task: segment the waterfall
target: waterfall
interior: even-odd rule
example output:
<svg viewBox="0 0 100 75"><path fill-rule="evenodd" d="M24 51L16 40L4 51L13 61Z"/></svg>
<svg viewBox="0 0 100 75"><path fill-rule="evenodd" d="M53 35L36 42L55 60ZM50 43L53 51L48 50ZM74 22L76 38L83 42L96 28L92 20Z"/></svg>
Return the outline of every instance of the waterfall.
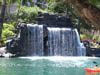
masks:
<svg viewBox="0 0 100 75"><path fill-rule="evenodd" d="M36 25L28 24L27 23L28 31L28 40L27 45L28 43L27 49L29 57L30 56L43 56L43 48L44 50L43 41L43 25L39 25L35 24Z"/></svg>
<svg viewBox="0 0 100 75"><path fill-rule="evenodd" d="M48 51L50 56L84 56L85 54L85 50L84 45L83 47L80 41L80 39L78 33L76 29L64 28L52 28L48 27L48 44L47 42L48 47Z"/></svg>
<svg viewBox="0 0 100 75"><path fill-rule="evenodd" d="M43 25L39 25L35 24L34 25L30 24L27 24L27 32L28 30L27 39L27 54L30 56L45 56L43 55L52 56L85 56L85 48L80 41L80 38L78 33L76 29L67 28L51 27L47 27L46 30L47 28L47 32L44 36L45 31L46 32ZM47 38L47 40L44 38L46 34ZM44 44L44 43L46 43L46 48Z"/></svg>
<svg viewBox="0 0 100 75"><path fill-rule="evenodd" d="M85 56L86 54L86 50L83 44L83 43L80 42L80 37L76 29L75 29L77 40L77 44L78 42L77 47L77 55L80 56Z"/></svg>

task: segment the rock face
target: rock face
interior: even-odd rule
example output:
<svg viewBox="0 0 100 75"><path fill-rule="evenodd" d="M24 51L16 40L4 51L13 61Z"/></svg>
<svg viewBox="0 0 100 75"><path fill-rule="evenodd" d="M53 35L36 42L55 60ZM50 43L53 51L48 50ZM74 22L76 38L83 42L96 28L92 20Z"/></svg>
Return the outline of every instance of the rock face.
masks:
<svg viewBox="0 0 100 75"><path fill-rule="evenodd" d="M1 49L0 47L0 57L7 57L5 58L10 57L15 57L15 54L8 53L6 50L6 47L2 47Z"/></svg>
<svg viewBox="0 0 100 75"><path fill-rule="evenodd" d="M22 23L23 28L21 29L19 34L16 38L17 39L14 39L7 43L7 48L8 52L13 53L11 54L16 54L18 56L85 56L85 49L83 45L81 44L80 39L78 33L76 29L67 28L63 27L65 28L55 27L46 27L42 25L32 24L24 24Z"/></svg>
<svg viewBox="0 0 100 75"><path fill-rule="evenodd" d="M2 57L6 52L6 48L5 47L1 47L3 48L0 48L0 56Z"/></svg>
<svg viewBox="0 0 100 75"><path fill-rule="evenodd" d="M72 23L71 25L69 20L67 23L67 21L68 19L64 17L62 18L57 17L59 16L54 15L50 15L46 13L47 14L39 14L39 16L36 21L37 24L33 24L19 23L19 27L18 32L15 37L15 38L10 40L10 41L7 42L7 48L8 52L13 53L11 54L16 54L16 56L53 56L57 55L66 56L78 56L78 55L80 56L85 55L85 50L84 46L81 45L79 37L76 30L72 28L66 28L67 26L70 27L70 26L73 27Z"/></svg>
<svg viewBox="0 0 100 75"><path fill-rule="evenodd" d="M65 16L63 16L51 15L47 13L42 14L44 13L39 12L38 15L37 19L36 20L36 24L42 25L40 24L45 25L50 27L54 26L52 27L59 27L57 26L62 27L73 27L73 25L71 19L71 15L67 16L69 15ZM68 18L67 19L67 17L68 17Z"/></svg>
<svg viewBox="0 0 100 75"><path fill-rule="evenodd" d="M19 23L18 27L19 26L18 32L13 39L12 39L6 43L7 48L7 52L9 52L13 54L16 54L17 56L26 55L26 49L23 47L27 45L25 45L27 41L26 39L27 33L28 35L27 30L27 24L25 23ZM23 37L24 37L24 38L23 39Z"/></svg>

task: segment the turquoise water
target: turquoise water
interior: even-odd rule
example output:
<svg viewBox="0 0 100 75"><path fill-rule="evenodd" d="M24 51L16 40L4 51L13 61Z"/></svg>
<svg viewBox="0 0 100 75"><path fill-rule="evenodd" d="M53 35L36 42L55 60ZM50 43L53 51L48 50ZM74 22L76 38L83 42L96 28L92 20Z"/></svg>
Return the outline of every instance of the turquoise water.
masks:
<svg viewBox="0 0 100 75"><path fill-rule="evenodd" d="M99 58L95 58L79 57L23 57L21 58L0 58L0 75L100 75L100 73L89 73L85 72L85 70L84 69L88 67L89 68L91 68L95 66L93 63L93 61L96 61L100 67L100 60Z"/></svg>

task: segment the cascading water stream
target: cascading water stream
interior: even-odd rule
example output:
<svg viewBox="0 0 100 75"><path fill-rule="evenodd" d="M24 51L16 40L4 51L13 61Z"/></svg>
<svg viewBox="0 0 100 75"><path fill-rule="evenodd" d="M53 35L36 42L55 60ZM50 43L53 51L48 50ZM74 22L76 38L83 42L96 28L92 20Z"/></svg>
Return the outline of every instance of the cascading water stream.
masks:
<svg viewBox="0 0 100 75"><path fill-rule="evenodd" d="M66 28L48 28L48 47L49 55L52 56L83 56L86 54L82 54L83 53L86 51L82 52L82 48L83 49L85 50L85 48L81 46L80 39L79 37L76 29ZM78 52L80 52L81 50L81 54Z"/></svg>
<svg viewBox="0 0 100 75"><path fill-rule="evenodd" d="M86 54L86 50L84 46L83 47L83 43L80 42L80 37L76 29L75 29L77 40L77 46L78 56L85 56Z"/></svg>
<svg viewBox="0 0 100 75"><path fill-rule="evenodd" d="M35 25L30 24L26 25L28 26L28 43L27 41L28 45L28 48L27 46L28 51L28 55L31 56L43 56L43 51L44 47L43 42L43 25L39 25L35 24Z"/></svg>
<svg viewBox="0 0 100 75"><path fill-rule="evenodd" d="M27 45L27 49L29 57L30 56L43 56L46 54L44 53L48 53L45 55L50 56L85 56L85 47L81 44L79 35L76 29L67 28L51 27L47 27L47 39L49 40L45 40L44 37L44 27L43 25L39 25L35 24L36 25L28 24L27 23L28 31L28 36L27 41L28 39ZM45 49L44 42L44 41L48 42L46 43L47 45L45 46L47 46ZM48 52L45 52L46 51Z"/></svg>

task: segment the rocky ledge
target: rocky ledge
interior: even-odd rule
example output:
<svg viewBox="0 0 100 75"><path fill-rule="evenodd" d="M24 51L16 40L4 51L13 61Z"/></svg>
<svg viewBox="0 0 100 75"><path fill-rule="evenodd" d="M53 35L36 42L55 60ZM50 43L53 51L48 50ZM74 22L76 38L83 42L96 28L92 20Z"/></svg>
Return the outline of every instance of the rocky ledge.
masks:
<svg viewBox="0 0 100 75"><path fill-rule="evenodd" d="M16 55L14 54L10 54L12 53L7 52L6 47L1 47L0 50L0 57L4 57L7 58L12 57L16 57Z"/></svg>

